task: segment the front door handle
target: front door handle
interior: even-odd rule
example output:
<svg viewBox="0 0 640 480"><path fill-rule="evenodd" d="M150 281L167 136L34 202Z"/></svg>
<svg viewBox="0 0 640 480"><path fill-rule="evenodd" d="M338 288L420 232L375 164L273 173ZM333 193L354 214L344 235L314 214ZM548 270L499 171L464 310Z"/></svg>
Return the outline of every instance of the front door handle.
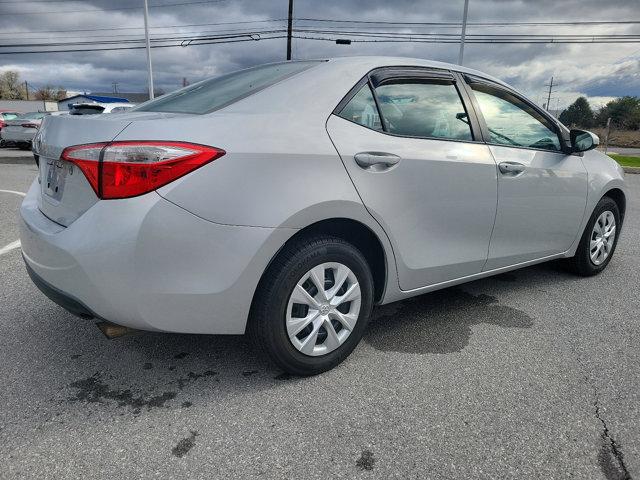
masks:
<svg viewBox="0 0 640 480"><path fill-rule="evenodd" d="M520 163L516 162L505 161L507 162L501 162L498 166L501 173L505 175L516 176L525 171L526 166Z"/></svg>
<svg viewBox="0 0 640 480"><path fill-rule="evenodd" d="M361 152L354 155L355 162L361 167L365 169L369 169L378 171L386 169L398 163L401 159L401 157L390 153L382 152Z"/></svg>

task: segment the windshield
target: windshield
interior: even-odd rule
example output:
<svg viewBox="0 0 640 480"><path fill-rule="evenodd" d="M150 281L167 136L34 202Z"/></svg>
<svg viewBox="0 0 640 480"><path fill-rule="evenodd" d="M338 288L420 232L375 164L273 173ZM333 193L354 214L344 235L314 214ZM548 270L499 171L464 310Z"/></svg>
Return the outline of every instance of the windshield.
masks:
<svg viewBox="0 0 640 480"><path fill-rule="evenodd" d="M318 63L318 61L307 61L305 62L292 62L264 65L234 72L197 83L143 104L134 110L141 111L150 111L197 114L203 114L219 109L276 83L290 76L305 70Z"/></svg>
<svg viewBox="0 0 640 480"><path fill-rule="evenodd" d="M11 112L4 112L0 113L0 118L2 118L5 120L11 120L16 119L19 115L19 114Z"/></svg>

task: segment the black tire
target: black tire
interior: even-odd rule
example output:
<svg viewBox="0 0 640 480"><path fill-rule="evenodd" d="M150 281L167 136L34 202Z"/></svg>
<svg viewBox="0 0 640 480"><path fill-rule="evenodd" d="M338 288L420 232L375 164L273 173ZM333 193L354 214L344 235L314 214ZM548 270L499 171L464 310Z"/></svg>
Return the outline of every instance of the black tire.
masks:
<svg viewBox="0 0 640 480"><path fill-rule="evenodd" d="M373 281L370 269L364 256L358 249L343 239L327 235L316 234L295 240L281 251L263 275L255 295L247 328L247 332L256 347L260 350L276 365L288 373L301 376L314 375L330 370L343 361L350 354L360 341L367 326L373 304ZM326 262L339 262L348 267L355 275L359 284L361 293L361 305L358 319L354 328L341 346L331 352L321 356L308 356L297 350L293 345L287 334L285 317L288 301L293 289L302 276L312 268Z"/></svg>
<svg viewBox="0 0 640 480"><path fill-rule="evenodd" d="M620 213L617 203L609 197L604 196L597 204L587 224L583 233L578 247L574 256L567 260L567 266L572 272L582 276L591 276L596 275L603 271L610 261L615 251L620 233L621 226ZM604 211L609 211L613 213L615 220L616 231L613 245L607 258L599 265L595 265L592 261L590 255L590 246L591 236L595 223L600 216Z"/></svg>

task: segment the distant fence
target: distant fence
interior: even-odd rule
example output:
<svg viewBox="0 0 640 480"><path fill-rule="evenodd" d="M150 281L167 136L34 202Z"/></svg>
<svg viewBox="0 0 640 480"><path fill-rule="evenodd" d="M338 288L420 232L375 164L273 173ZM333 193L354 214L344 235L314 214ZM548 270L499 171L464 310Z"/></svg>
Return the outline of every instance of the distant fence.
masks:
<svg viewBox="0 0 640 480"><path fill-rule="evenodd" d="M0 100L0 110L12 110L23 113L38 111L58 111L58 105L56 101L48 101L36 100L32 101L28 100Z"/></svg>

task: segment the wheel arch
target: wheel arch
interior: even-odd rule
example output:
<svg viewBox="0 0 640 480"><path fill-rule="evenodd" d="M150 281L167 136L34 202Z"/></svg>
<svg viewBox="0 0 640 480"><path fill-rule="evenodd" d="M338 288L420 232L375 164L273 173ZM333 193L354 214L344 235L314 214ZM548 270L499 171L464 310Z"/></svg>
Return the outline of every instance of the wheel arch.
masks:
<svg viewBox="0 0 640 480"><path fill-rule="evenodd" d="M625 216L626 208L626 197L623 191L619 188L610 188L602 197L607 197L612 199L617 205L620 213L620 218L622 224Z"/></svg>
<svg viewBox="0 0 640 480"><path fill-rule="evenodd" d="M390 262L393 261L389 256L381 239L369 226L362 222L351 218L336 217L320 220L302 228L289 238L273 256L262 274L256 290L255 296L261 285L266 273L275 259L286 246L302 237L317 234L333 235L350 243L360 250L365 257L371 270L374 284L374 302L380 302L383 298L386 291L390 269Z"/></svg>

